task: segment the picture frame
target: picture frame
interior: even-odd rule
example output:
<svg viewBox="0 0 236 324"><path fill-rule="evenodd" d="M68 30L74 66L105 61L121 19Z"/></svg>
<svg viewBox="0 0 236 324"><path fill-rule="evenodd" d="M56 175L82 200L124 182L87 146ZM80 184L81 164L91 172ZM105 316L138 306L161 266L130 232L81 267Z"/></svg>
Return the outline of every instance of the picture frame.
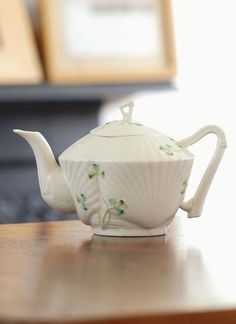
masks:
<svg viewBox="0 0 236 324"><path fill-rule="evenodd" d="M26 6L23 0L12 0L10 1L0 1L0 85L35 84L41 82L43 78L43 74L35 42L32 28L29 15L28 14Z"/></svg>
<svg viewBox="0 0 236 324"><path fill-rule="evenodd" d="M49 81L54 84L115 84L160 82L172 80L176 73L176 61L173 26L171 7L171 0L57 0L40 0L40 14L43 49L47 76Z"/></svg>

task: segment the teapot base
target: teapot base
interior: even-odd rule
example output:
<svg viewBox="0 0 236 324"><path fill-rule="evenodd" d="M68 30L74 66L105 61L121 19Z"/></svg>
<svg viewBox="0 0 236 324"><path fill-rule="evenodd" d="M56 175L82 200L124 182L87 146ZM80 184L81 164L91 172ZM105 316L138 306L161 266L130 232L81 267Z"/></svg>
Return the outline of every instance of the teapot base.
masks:
<svg viewBox="0 0 236 324"><path fill-rule="evenodd" d="M156 228L152 229L138 228L112 228L102 229L99 227L94 227L92 232L96 235L103 236L108 236L127 237L137 237L154 236L158 236L167 234L168 227L166 226Z"/></svg>

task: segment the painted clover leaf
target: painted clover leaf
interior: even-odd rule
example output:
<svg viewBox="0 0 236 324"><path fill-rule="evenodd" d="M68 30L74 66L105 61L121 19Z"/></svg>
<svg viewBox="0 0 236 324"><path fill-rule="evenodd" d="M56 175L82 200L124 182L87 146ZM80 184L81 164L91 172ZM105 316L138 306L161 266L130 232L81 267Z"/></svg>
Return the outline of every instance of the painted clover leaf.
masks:
<svg viewBox="0 0 236 324"><path fill-rule="evenodd" d="M181 193L183 196L186 192L186 190L188 185L188 181L186 180L182 183L182 188Z"/></svg>
<svg viewBox="0 0 236 324"><path fill-rule="evenodd" d="M172 146L167 144L168 145L160 145L159 149L163 151L168 156L172 156L174 155L173 151L173 147Z"/></svg>
<svg viewBox="0 0 236 324"><path fill-rule="evenodd" d="M184 148L181 145L175 142L174 143L175 145L173 146L168 144L164 145L160 145L159 148L161 150L168 156L173 156L175 152L178 152L182 150ZM175 140L170 139L173 141Z"/></svg>
<svg viewBox="0 0 236 324"><path fill-rule="evenodd" d="M105 172L102 170L101 169L100 165L96 163L94 163L92 164L92 168L89 172L88 175L90 179L91 179L97 176L101 176L103 177L105 176Z"/></svg>
<svg viewBox="0 0 236 324"><path fill-rule="evenodd" d="M109 205L102 218L101 226L103 229L107 227L109 223L112 213L118 215L120 215L124 213L126 208L128 207L126 203L122 200L118 200L114 198L111 198L107 200Z"/></svg>
<svg viewBox="0 0 236 324"><path fill-rule="evenodd" d="M118 200L114 198L111 198L108 200L109 204L110 210L113 211L118 215L119 215L123 214L125 210L128 206L127 205L124 201L125 200Z"/></svg>
<svg viewBox="0 0 236 324"><path fill-rule="evenodd" d="M100 165L96 163L93 163L88 171L88 175L89 179L97 178L95 179L98 181L94 181L94 185L96 185L99 196L100 201L104 206L105 208L102 216L100 208L95 208L91 205L88 205L87 202L88 197L83 193L79 194L76 198L81 208L85 211L89 210L91 212L96 212L98 216L99 224L102 229L104 229L108 227L112 215L120 215L124 214L126 208L128 207L124 200L114 198L106 199L103 194L100 182L98 177L100 177L104 178L105 176L105 172L101 169Z"/></svg>
<svg viewBox="0 0 236 324"><path fill-rule="evenodd" d="M86 205L87 197L85 194L81 193L77 198L77 200L79 203L82 209L86 211L88 210L88 206Z"/></svg>

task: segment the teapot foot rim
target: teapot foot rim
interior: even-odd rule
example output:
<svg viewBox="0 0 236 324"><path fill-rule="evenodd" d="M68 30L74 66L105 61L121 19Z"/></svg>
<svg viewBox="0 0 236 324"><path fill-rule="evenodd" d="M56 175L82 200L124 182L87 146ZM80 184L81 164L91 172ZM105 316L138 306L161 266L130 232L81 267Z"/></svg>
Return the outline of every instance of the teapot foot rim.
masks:
<svg viewBox="0 0 236 324"><path fill-rule="evenodd" d="M93 234L100 236L107 236L126 237L138 237L157 236L166 235L168 230L168 226L161 226L153 229L137 228L112 228L102 229L99 227L94 227L93 230Z"/></svg>

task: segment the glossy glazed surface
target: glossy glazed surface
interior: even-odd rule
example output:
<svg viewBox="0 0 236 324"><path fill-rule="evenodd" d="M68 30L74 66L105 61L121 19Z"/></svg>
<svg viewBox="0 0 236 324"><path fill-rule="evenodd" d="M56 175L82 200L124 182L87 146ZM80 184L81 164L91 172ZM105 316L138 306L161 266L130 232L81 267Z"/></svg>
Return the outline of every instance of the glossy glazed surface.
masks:
<svg viewBox="0 0 236 324"><path fill-rule="evenodd" d="M174 217L184 198L193 161L188 159L180 161L145 163L81 162L59 160L67 183L73 197L77 212L83 222L93 227L94 233L101 235L128 236L138 236L161 235L167 233L167 227Z"/></svg>
<svg viewBox="0 0 236 324"><path fill-rule="evenodd" d="M211 125L203 127L190 136L178 142L152 129L132 120L133 103L132 101L120 107L123 120L110 122L93 130L86 136L73 144L59 156L60 167L57 163L50 147L44 137L39 132L32 132L15 129L14 132L26 139L31 146L35 155L42 198L52 207L66 213L77 212L83 222L92 226L95 233L100 235L121 236L144 236L161 235L167 233L167 227L174 217L179 207L188 212L188 217L197 217L201 215L204 203L209 189L227 145L224 131L217 126ZM213 156L207 168L193 197L187 201L183 201L193 161L193 155L186 149L205 136L212 133L216 135L217 143Z"/></svg>

